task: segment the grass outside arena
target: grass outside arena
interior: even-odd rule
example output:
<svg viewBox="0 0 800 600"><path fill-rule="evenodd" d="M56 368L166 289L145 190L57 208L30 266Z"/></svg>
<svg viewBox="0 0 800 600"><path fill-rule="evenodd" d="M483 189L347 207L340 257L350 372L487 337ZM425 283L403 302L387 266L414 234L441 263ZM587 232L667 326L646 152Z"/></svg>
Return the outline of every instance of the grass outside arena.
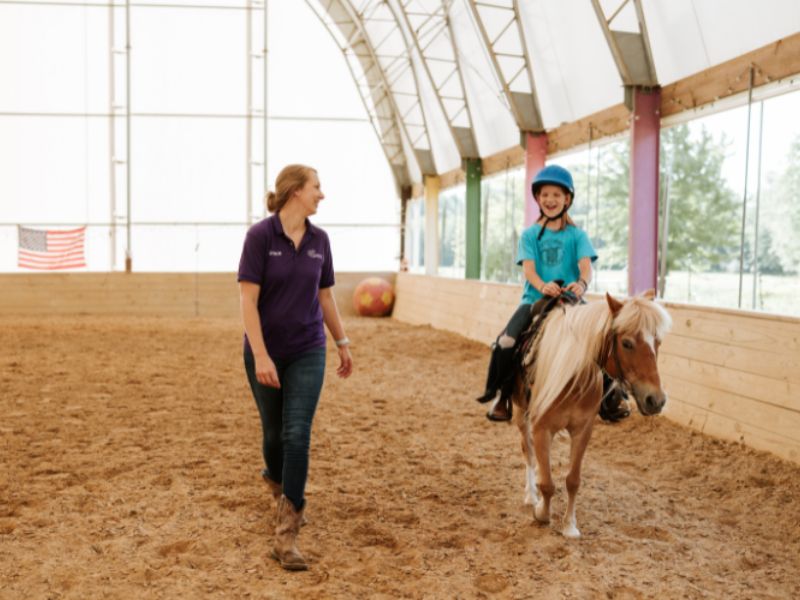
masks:
<svg viewBox="0 0 800 600"><path fill-rule="evenodd" d="M709 307L738 308L739 288L739 277L737 273L672 271L667 278L665 301L693 304ZM755 308L753 304L753 275L745 274L742 285L742 309L792 316L800 316L800 308L797 301L798 292L800 288L800 275L759 275L757 288ZM605 291L625 295L627 291L627 271L601 270L596 275L598 291Z"/></svg>
<svg viewBox="0 0 800 600"><path fill-rule="evenodd" d="M313 561L308 573L287 573L268 557L272 535L272 502L260 479L260 428L241 364L241 327L237 319L118 317L5 317L0 317L1 449L0 513L0 598L551 598L791 598L800 597L800 467L735 444L717 441L663 419L635 416L614 426L598 422L586 456L578 510L583 540L571 542L559 535L568 443L556 441L553 462L557 484L552 525L537 526L523 500L523 466L516 427L488 422L473 397L483 384L487 347L452 334L393 321L347 317L356 368L350 380L338 380L330 367L314 429L308 495L308 525L301 530L300 546ZM329 348L329 368L336 354Z"/></svg>

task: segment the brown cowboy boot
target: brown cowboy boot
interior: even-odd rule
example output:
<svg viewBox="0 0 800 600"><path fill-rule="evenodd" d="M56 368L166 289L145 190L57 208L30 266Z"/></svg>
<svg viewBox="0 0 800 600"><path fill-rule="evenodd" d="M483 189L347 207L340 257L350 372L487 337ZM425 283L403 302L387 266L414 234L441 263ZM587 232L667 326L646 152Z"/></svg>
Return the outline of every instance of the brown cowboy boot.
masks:
<svg viewBox="0 0 800 600"><path fill-rule="evenodd" d="M282 495L279 500L278 507L278 519L275 531L275 542L272 557L279 561L282 567L287 570L308 570L308 564L296 545L296 540L299 532L303 511L297 510L289 499Z"/></svg>
<svg viewBox="0 0 800 600"><path fill-rule="evenodd" d="M276 482L269 477L266 472L262 472L262 477L276 503L277 503L279 499L282 494L282 485Z"/></svg>
<svg viewBox="0 0 800 600"><path fill-rule="evenodd" d="M262 477L276 503L276 508L282 493L282 484L276 482L269 477L266 472L262 472ZM308 521L304 514L300 522L301 527L306 525Z"/></svg>

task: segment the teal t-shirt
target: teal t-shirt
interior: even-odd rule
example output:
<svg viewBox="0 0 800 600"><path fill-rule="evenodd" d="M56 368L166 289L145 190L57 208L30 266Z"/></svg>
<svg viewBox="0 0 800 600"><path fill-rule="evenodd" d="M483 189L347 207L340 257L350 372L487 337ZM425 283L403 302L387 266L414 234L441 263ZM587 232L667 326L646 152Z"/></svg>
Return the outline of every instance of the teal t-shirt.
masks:
<svg viewBox="0 0 800 600"><path fill-rule="evenodd" d="M537 239L542 227L540 224L534 224L523 232L519 242L517 265L521 265L524 260L533 260L537 274L546 283L558 278L564 280L564 286L576 281L581 277L578 263L581 258L589 257L593 263L598 257L586 233L579 228L571 225L560 231L546 230L541 239ZM522 303L533 303L544 296L526 280L522 297Z"/></svg>

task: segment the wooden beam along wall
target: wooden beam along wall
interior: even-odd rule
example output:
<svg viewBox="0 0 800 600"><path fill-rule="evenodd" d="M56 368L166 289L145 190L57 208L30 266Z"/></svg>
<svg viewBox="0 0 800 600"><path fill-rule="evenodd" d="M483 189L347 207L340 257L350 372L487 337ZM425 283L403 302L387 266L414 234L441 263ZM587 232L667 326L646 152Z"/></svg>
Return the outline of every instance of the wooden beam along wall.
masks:
<svg viewBox="0 0 800 600"><path fill-rule="evenodd" d="M0 275L0 314L48 314L113 314L191 317L239 317L239 293L235 273L116 273L12 274ZM355 314L352 304L352 294L357 283L367 276L378 275L394 283L395 273L351 273L337 273L334 291L341 314Z"/></svg>
<svg viewBox="0 0 800 600"><path fill-rule="evenodd" d="M666 417L707 434L769 452L796 463L800 463L800 319L668 303L667 307L673 319L673 329L663 344L659 359L660 372L669 395ZM415 324L425 324L451 331L488 345L494 340L518 304L521 292L520 286L473 281L442 279L402 273L398 275L395 319Z"/></svg>

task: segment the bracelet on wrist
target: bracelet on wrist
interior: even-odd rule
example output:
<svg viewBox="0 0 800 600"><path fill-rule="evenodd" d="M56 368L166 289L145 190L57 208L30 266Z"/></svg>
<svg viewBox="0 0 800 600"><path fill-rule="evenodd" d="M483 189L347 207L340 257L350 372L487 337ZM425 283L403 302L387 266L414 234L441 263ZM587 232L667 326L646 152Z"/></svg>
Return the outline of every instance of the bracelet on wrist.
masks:
<svg viewBox="0 0 800 600"><path fill-rule="evenodd" d="M338 340L334 340L337 347L341 347L346 346L350 344L350 342L349 338L345 336L345 337Z"/></svg>
<svg viewBox="0 0 800 600"><path fill-rule="evenodd" d="M581 284L584 290L584 293L587 289L588 291L588 284L583 278L579 278L578 283Z"/></svg>

